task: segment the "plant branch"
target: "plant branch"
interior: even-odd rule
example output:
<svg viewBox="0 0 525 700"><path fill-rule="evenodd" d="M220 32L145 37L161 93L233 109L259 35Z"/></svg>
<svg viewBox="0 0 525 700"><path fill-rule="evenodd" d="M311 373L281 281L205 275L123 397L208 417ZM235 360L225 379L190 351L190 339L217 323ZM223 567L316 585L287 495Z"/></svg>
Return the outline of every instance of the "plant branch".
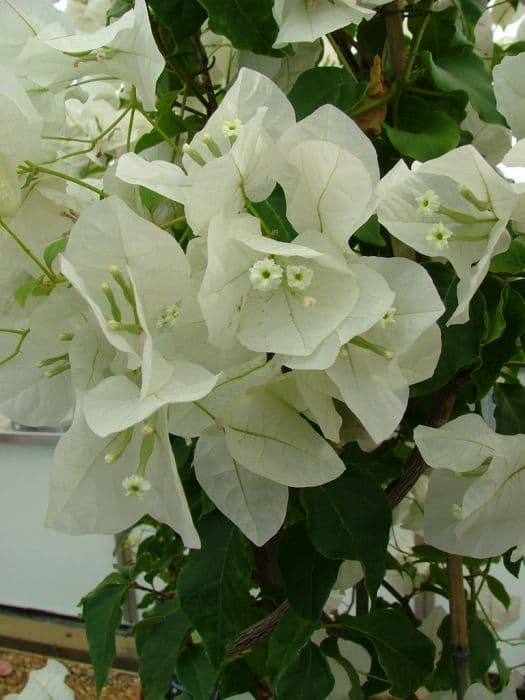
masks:
<svg viewBox="0 0 525 700"><path fill-rule="evenodd" d="M290 608L290 603L286 600L267 616L261 620L242 631L238 636L228 651L228 656L234 656L240 654L266 639L273 631L281 618Z"/></svg>
<svg viewBox="0 0 525 700"><path fill-rule="evenodd" d="M468 379L467 373L460 373L447 385L436 393L428 423L429 426L437 428L448 422L452 413L458 393ZM405 474L388 487L387 495L393 508L399 504L428 467L424 461L417 447L414 447L406 467Z"/></svg>
<svg viewBox="0 0 525 700"><path fill-rule="evenodd" d="M449 583L449 596L451 631L451 649L455 671L457 696L458 700L462 700L470 684L469 659L469 646L467 622L466 602L463 582L462 557L458 555L447 554L447 568Z"/></svg>
<svg viewBox="0 0 525 700"><path fill-rule="evenodd" d="M201 83L206 94L207 100L206 110L208 118L215 112L218 106L217 101L212 82L210 77L208 63L208 58L201 42L200 35L198 34L192 36L192 41L198 56L201 63L201 72L200 70Z"/></svg>
<svg viewBox="0 0 525 700"><path fill-rule="evenodd" d="M385 22L390 56L394 79L397 80L402 77L406 64L407 58L407 54L403 31L403 20L401 4L401 0L395 0L386 5L384 9Z"/></svg>
<svg viewBox="0 0 525 700"><path fill-rule="evenodd" d="M354 55L352 54L347 36L344 30L337 30L327 35L327 37L338 56L341 62L354 79L357 80L356 76L359 71L359 66Z"/></svg>

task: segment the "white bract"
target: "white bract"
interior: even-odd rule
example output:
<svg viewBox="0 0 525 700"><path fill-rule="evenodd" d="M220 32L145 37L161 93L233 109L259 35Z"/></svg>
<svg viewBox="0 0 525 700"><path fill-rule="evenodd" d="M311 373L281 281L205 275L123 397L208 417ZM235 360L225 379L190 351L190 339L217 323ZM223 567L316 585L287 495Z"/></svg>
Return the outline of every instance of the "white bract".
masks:
<svg viewBox="0 0 525 700"><path fill-rule="evenodd" d="M292 42L312 42L323 35L350 24L358 24L363 19L368 19L373 16L374 12L366 7L361 6L354 0L275 0L273 10L274 17L279 27L279 32L273 46L279 47Z"/></svg>
<svg viewBox="0 0 525 700"><path fill-rule="evenodd" d="M29 679L21 693L9 694L5 696L5 700L50 700L74 700L74 691L65 683L65 679L69 672L65 666L54 659L48 659L46 666L37 670L32 670L29 674Z"/></svg>
<svg viewBox="0 0 525 700"><path fill-rule="evenodd" d="M327 237L343 250L347 250L349 237L373 214L375 188L379 181L379 171L376 153L370 141L349 117L332 105L325 105L285 131L276 144L276 179L285 191L287 207L287 218L297 231L317 231Z"/></svg>
<svg viewBox="0 0 525 700"><path fill-rule="evenodd" d="M284 243L261 236L259 220L249 215L242 215L228 220L219 215L212 220L208 236L208 265L199 294L199 300L209 331L210 343L223 347L237 339L246 347L257 352L269 352L307 356L347 318L357 300L358 288L356 279L341 254L326 255L303 243L301 235L292 243ZM288 277L293 277L295 267L304 269L301 290L294 279L289 284Z"/></svg>
<svg viewBox="0 0 525 700"><path fill-rule="evenodd" d="M39 84L46 87L58 79L70 80L80 75L107 75L119 78L135 86L138 96L146 110L153 110L155 106L155 83L165 65L165 61L156 44L151 31L147 7L144 0L136 0L135 7L110 25L91 33L66 35L62 30L43 37L45 46L57 52L56 61L60 68L56 75L38 65L38 55L26 59L30 77ZM43 51L43 56L53 59L48 52Z"/></svg>
<svg viewBox="0 0 525 700"><path fill-rule="evenodd" d="M521 53L515 56L506 56L499 65L495 66L493 73L494 79L494 89L499 110L505 117L515 137L520 139L525 137L525 54Z"/></svg>
<svg viewBox="0 0 525 700"><path fill-rule="evenodd" d="M402 161L382 180L380 188L381 197L377 209L379 220L391 234L417 251L431 257L443 257L450 261L459 278L457 291L458 305L447 324L465 323L468 319L468 307L473 295L487 274L492 257L506 250L511 242L506 227L512 216L517 196L515 189L492 169L472 146L463 146L435 159L416 166L410 171Z"/></svg>
<svg viewBox="0 0 525 700"><path fill-rule="evenodd" d="M525 435L497 435L475 414L466 414L437 429L420 426L414 431L414 439L425 461L436 470L431 476L428 497L425 507L425 538L427 542L447 552L482 558L500 555L512 546L521 544L525 522L521 503L525 484L524 475Z"/></svg>

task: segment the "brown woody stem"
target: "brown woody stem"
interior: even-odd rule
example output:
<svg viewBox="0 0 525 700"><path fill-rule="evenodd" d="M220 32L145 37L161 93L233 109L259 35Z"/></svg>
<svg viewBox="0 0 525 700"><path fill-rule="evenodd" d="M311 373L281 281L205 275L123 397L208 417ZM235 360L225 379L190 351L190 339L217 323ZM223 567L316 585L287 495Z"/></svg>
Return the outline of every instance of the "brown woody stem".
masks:
<svg viewBox="0 0 525 700"><path fill-rule="evenodd" d="M462 556L449 554L447 558L447 567L449 583L449 597L451 632L450 642L456 678L456 688L458 700L462 700L470 684L469 657L469 647L466 604L463 579Z"/></svg>

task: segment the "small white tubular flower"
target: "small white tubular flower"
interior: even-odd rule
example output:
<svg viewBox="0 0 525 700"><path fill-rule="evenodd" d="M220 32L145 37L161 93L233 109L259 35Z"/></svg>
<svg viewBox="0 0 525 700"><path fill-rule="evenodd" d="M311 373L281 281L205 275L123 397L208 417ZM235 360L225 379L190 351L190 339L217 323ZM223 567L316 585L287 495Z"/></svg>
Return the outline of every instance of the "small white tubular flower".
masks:
<svg viewBox="0 0 525 700"><path fill-rule="evenodd" d="M283 268L270 257L256 261L249 270L251 286L259 291L265 292L277 289L281 284L283 276Z"/></svg>
<svg viewBox="0 0 525 700"><path fill-rule="evenodd" d="M133 495L139 498L143 498L146 493L151 490L151 485L149 481L139 474L132 474L124 479L122 482L122 486L127 495Z"/></svg>
<svg viewBox="0 0 525 700"><path fill-rule="evenodd" d="M434 214L439 210L440 202L440 198L433 190L429 189L415 199L418 204L417 212L421 213L425 216L430 216Z"/></svg>
<svg viewBox="0 0 525 700"><path fill-rule="evenodd" d="M315 306L317 302L315 298L311 296L306 296L304 297L303 298L303 307L307 310L311 310Z"/></svg>
<svg viewBox="0 0 525 700"><path fill-rule="evenodd" d="M396 315L397 310L395 307L391 306L386 312L383 317L379 321L382 327L385 327L396 323L395 313Z"/></svg>
<svg viewBox="0 0 525 700"><path fill-rule="evenodd" d="M162 310L156 323L156 329L161 330L174 326L179 316L179 307L175 304L166 307Z"/></svg>
<svg viewBox="0 0 525 700"><path fill-rule="evenodd" d="M425 240L431 241L434 245L437 250L445 250L448 246L448 240L452 237L453 233L441 222L439 222L431 226Z"/></svg>
<svg viewBox="0 0 525 700"><path fill-rule="evenodd" d="M286 280L289 287L301 291L303 291L311 285L313 277L313 270L303 265L291 265L286 267Z"/></svg>
<svg viewBox="0 0 525 700"><path fill-rule="evenodd" d="M222 127L223 134L228 138L237 138L243 125L242 121L238 118L231 120L225 120Z"/></svg>

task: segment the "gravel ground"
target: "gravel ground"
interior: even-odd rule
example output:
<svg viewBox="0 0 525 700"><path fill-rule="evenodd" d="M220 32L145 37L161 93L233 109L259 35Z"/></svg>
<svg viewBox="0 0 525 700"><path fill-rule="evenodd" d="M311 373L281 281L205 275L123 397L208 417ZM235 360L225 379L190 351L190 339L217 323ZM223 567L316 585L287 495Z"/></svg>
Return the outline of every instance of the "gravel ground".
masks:
<svg viewBox="0 0 525 700"><path fill-rule="evenodd" d="M0 676L0 700L8 694L21 692L27 682L29 671L41 668L47 663L47 657L31 653L12 650L0 647L0 662L7 662L12 666L12 672L7 676ZM66 679L66 683L73 689L77 700L96 700L96 694L92 667L88 664L59 659L61 663L68 668L70 672ZM137 674L121 671L112 671L101 697L104 700L137 700L139 696L139 683Z"/></svg>

